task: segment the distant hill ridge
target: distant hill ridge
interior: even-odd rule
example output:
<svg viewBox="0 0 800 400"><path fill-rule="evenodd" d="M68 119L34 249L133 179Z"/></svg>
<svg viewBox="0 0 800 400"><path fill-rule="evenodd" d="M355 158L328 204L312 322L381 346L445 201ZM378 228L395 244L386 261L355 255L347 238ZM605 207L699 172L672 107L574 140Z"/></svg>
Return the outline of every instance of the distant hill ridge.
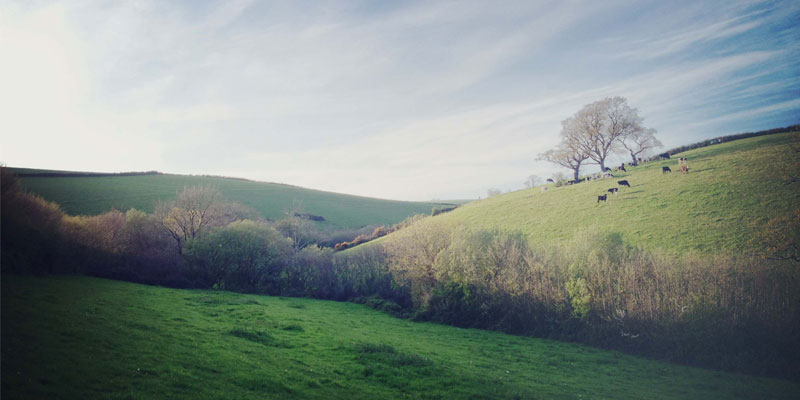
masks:
<svg viewBox="0 0 800 400"><path fill-rule="evenodd" d="M281 219L298 204L301 208L301 213L322 217L315 222L320 229L359 228L368 226L393 225L415 214L431 214L434 209L451 207L455 204L444 202L415 202L379 199L304 188L287 184L254 181L248 179L205 175L201 176L168 174L155 171L140 172L100 173L69 171L39 170L23 168L10 168L19 176L23 187L59 204L66 213L73 215L97 215L113 209L126 210L133 208L152 213L156 203L174 198L178 192L189 186L211 185L218 188L227 199L238 202L252 208L262 217L270 219Z"/></svg>
<svg viewBox="0 0 800 400"><path fill-rule="evenodd" d="M62 171L56 171L28 169L11 168L17 176L22 177L90 177L131 176L154 175L158 175L163 173L156 171L145 171L139 172L135 171L127 172L110 173L94 172ZM40 172L27 172L29 171L42 171Z"/></svg>

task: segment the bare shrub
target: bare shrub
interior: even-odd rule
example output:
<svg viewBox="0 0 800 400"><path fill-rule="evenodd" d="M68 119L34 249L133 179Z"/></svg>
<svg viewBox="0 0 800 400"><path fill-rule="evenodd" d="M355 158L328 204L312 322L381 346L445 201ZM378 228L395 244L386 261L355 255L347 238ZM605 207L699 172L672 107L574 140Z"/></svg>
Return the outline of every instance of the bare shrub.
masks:
<svg viewBox="0 0 800 400"><path fill-rule="evenodd" d="M176 200L157 204L155 214L161 222L162 226L174 239L180 253L185 242L195 238L209 226L218 226L224 223L223 217L224 211L222 196L218 189L210 186L185 187L182 192L178 194Z"/></svg>
<svg viewBox="0 0 800 400"><path fill-rule="evenodd" d="M437 283L436 272L436 260L439 255L449 244L453 227L443 224L423 223L414 224L399 230L393 235L393 239L385 245L388 261L389 270L401 284L410 287L415 308L423 312L427 309L435 287Z"/></svg>

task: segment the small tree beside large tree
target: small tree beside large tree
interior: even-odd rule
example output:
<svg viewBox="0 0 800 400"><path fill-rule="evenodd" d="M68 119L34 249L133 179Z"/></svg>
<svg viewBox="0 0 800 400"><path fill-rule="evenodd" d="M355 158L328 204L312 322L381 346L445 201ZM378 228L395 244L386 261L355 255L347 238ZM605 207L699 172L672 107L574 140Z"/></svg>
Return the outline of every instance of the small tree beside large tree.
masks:
<svg viewBox="0 0 800 400"><path fill-rule="evenodd" d="M579 148L571 146L568 142L562 142L557 148L549 150L541 154L538 159L558 164L559 165L572 170L575 181L579 179L580 166L590 157Z"/></svg>

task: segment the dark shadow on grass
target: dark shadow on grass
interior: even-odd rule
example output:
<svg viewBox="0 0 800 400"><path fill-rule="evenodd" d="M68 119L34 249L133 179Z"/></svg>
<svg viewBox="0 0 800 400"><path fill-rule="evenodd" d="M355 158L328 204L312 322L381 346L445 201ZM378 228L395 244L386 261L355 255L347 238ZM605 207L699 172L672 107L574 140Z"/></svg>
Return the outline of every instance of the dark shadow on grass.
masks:
<svg viewBox="0 0 800 400"><path fill-rule="evenodd" d="M304 330L305 329L301 326L297 324L292 324L284 326L281 328L286 331L292 331L303 332Z"/></svg>
<svg viewBox="0 0 800 400"><path fill-rule="evenodd" d="M364 377L375 380L391 387L404 391L408 390L409 384L420 379L441 375L442 371L434 365L433 361L416 354L403 352L396 349L392 345L382 344L359 343L349 349L356 354L357 361L364 366L362 373Z"/></svg>
<svg viewBox="0 0 800 400"><path fill-rule="evenodd" d="M292 348L291 344L275 339L269 332L250 329L236 328L228 331L228 334L237 337L267 346L285 348Z"/></svg>
<svg viewBox="0 0 800 400"><path fill-rule="evenodd" d="M355 351L359 354L359 360L369 360L382 362L395 367L421 367L432 366L434 362L415 354L408 354L398 351L393 346L384 344L376 344L362 343L354 346Z"/></svg>

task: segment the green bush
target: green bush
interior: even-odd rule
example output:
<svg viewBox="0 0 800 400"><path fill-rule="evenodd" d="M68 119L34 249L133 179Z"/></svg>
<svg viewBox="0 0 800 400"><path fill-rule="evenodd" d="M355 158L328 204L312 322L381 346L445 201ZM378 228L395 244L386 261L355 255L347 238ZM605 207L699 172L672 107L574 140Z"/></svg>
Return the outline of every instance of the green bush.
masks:
<svg viewBox="0 0 800 400"><path fill-rule="evenodd" d="M287 258L291 251L291 244L273 228L264 223L247 220L234 222L224 227L216 229L204 236L187 242L185 249L187 259L186 267L190 276L197 279L205 287L239 291L281 294L286 284L282 278L288 262Z"/></svg>

